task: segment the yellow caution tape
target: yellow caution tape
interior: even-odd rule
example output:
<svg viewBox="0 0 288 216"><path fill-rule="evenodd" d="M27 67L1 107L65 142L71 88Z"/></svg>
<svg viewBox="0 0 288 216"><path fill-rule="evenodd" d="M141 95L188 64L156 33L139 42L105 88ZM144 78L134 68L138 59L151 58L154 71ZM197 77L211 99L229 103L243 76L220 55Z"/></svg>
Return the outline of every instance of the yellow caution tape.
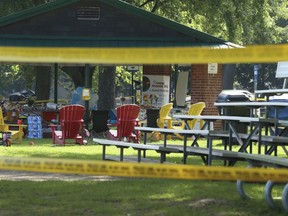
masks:
<svg viewBox="0 0 288 216"><path fill-rule="evenodd" d="M286 169L249 168L223 167L216 167L181 165L159 164L153 164L114 162L93 161L56 159L30 158L4 157L0 157L0 169L11 170L18 170L44 172L74 174L101 175L113 176L132 177L161 178L200 180L238 180L258 182L265 182L269 180L277 182L288 182L288 170Z"/></svg>
<svg viewBox="0 0 288 216"><path fill-rule="evenodd" d="M221 48L197 47L193 48L189 47L178 47L156 48L63 48L51 47L53 48L41 47L36 48L28 47L0 47L0 62L11 62L18 63L22 62L45 63L63 63L112 64L184 64L207 63L211 62L218 63L252 63L288 61L288 45L284 44L279 45L266 45L248 46L244 48Z"/></svg>

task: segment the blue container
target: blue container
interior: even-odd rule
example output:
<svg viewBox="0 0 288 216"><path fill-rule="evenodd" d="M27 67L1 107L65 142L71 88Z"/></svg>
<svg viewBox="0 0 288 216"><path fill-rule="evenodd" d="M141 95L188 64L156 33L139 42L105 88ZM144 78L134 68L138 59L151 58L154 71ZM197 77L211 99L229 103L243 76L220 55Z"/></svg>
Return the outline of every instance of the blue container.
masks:
<svg viewBox="0 0 288 216"><path fill-rule="evenodd" d="M272 102L287 102L287 108L277 108L278 112L278 119L283 120L288 120L288 99L273 99L269 101ZM276 118L275 115L275 111L276 111L274 107L270 107L268 111L268 117L271 118Z"/></svg>

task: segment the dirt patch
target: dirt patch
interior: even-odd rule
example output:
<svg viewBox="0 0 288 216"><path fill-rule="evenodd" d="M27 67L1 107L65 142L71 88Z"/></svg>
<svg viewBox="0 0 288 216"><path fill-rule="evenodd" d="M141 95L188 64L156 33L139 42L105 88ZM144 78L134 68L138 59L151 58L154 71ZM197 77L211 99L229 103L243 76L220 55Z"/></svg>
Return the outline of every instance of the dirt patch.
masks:
<svg viewBox="0 0 288 216"><path fill-rule="evenodd" d="M36 172L20 171L0 170L0 180L19 181L46 181L50 180L65 181L78 181L82 180L97 181L112 181L119 180L122 178L107 176L95 176L87 175L67 174L47 173Z"/></svg>
<svg viewBox="0 0 288 216"><path fill-rule="evenodd" d="M200 208L212 205L227 204L224 200L208 199L199 199L201 200L197 200L192 203L189 204L189 207L198 208Z"/></svg>

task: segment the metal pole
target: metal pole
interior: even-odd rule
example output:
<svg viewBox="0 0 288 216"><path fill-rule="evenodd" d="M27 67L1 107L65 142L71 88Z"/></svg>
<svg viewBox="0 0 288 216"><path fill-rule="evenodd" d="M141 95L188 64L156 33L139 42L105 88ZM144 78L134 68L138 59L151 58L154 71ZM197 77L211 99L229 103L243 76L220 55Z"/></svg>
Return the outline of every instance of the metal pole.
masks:
<svg viewBox="0 0 288 216"><path fill-rule="evenodd" d="M134 104L134 75L132 71L131 73L132 79L131 92L132 100L132 104Z"/></svg>
<svg viewBox="0 0 288 216"><path fill-rule="evenodd" d="M258 79L258 72L259 68L258 64L255 64L254 67L254 96L256 101L257 99L257 95L255 93L256 89L257 91Z"/></svg>
<svg viewBox="0 0 288 216"><path fill-rule="evenodd" d="M89 114L90 116L89 107L89 100L86 100L85 103L85 113L84 120L86 129L87 128L89 127ZM90 76L89 77L90 72L90 68L89 64L85 64L85 88L90 88L89 84L89 80Z"/></svg>
<svg viewBox="0 0 288 216"><path fill-rule="evenodd" d="M174 97L173 106L176 107L176 103L177 105L176 100L176 90L178 75L178 64L174 66L174 86L173 84Z"/></svg>
<svg viewBox="0 0 288 216"><path fill-rule="evenodd" d="M56 62L54 65L54 103L57 104L58 102L58 65Z"/></svg>

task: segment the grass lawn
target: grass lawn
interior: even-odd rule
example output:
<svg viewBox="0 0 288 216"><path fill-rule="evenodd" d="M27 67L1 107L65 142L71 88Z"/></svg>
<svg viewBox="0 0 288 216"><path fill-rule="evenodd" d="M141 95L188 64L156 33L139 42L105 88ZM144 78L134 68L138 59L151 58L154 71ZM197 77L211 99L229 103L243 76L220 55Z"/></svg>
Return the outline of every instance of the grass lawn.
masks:
<svg viewBox="0 0 288 216"><path fill-rule="evenodd" d="M204 181L157 179L135 178L121 178L120 180L114 181L59 181L53 180L41 182L27 181L19 181L1 180L0 207L0 215L121 215L129 216L138 215L195 215L199 216L204 215L234 216L279 215L287 215L281 207L281 195L284 185L278 185L273 188L273 197L276 197L276 205L280 208L274 209L269 208L264 199L264 184L256 183L245 184L245 190L252 198L248 200L242 200L236 190L236 184L232 181ZM1 147L0 156L34 157L101 160L102 147L91 143L85 146L75 145L67 145L63 147L51 145L51 139L33 139L34 145L29 144L31 140L25 138L22 144L14 144L10 147ZM168 162L181 163L181 154L171 154L167 156ZM189 157L187 163L195 165L201 165L203 161L198 157ZM119 155L119 149L112 147L107 147L107 154ZM147 152L148 157L152 158L159 161L159 154L152 151ZM137 155L137 151L126 149L124 155ZM223 162L217 161L212 164L216 166L224 164ZM214 143L215 148L222 148L221 143ZM246 166L246 163L237 163L238 166ZM172 144L180 141L169 141ZM204 141L201 145L205 145Z"/></svg>

